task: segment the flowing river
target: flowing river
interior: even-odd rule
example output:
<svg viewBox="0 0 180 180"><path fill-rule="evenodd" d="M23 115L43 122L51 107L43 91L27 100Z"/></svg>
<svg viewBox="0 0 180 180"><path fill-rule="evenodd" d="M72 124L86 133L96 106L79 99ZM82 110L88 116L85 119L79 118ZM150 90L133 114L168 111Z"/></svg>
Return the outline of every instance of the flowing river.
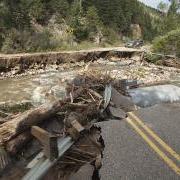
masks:
<svg viewBox="0 0 180 180"><path fill-rule="evenodd" d="M45 74L36 75L27 77L12 78L8 79L0 80L0 100L3 104L3 102L13 103L25 101L29 101L33 103L32 104L36 106L46 102L47 101L52 101L56 99L54 98L60 98L64 96L65 88L65 80L69 80L73 79L73 78L77 72L78 71L66 71L64 72L49 72Z"/></svg>
<svg viewBox="0 0 180 180"><path fill-rule="evenodd" d="M68 70L47 72L43 74L41 74L30 76L24 76L16 78L12 78L0 80L0 104L5 103L15 103L25 101L29 101L35 106L37 106L44 103L53 101L57 99L62 98L65 94L65 88L66 82L73 79L79 72L82 68L71 68ZM180 87L180 74L177 75L179 76L172 77L172 79L171 83L176 85ZM119 67L120 66L104 66L103 68L101 64L100 69L103 70L108 68L112 70L112 67L114 68L114 73ZM94 69L98 69L97 65ZM121 63L121 68L123 68L122 64Z"/></svg>

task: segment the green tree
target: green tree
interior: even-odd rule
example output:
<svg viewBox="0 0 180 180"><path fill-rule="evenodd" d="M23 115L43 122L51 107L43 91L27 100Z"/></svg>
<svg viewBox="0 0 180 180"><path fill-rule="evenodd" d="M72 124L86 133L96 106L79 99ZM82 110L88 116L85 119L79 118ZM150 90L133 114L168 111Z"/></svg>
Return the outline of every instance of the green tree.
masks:
<svg viewBox="0 0 180 180"><path fill-rule="evenodd" d="M178 9L180 8L180 4L176 2L178 1L176 0L171 0L171 4L168 11L168 15L173 15L177 14Z"/></svg>
<svg viewBox="0 0 180 180"><path fill-rule="evenodd" d="M101 22L97 12L97 10L94 6L90 6L87 11L86 17L87 21L87 25L90 32L95 32L95 34L102 25L102 22Z"/></svg>
<svg viewBox="0 0 180 180"><path fill-rule="evenodd" d="M153 45L153 49L155 52L159 52L165 54L170 54L175 55L179 57L180 57L180 27L179 29L168 32L166 35L162 36L159 37L154 40Z"/></svg>
<svg viewBox="0 0 180 180"><path fill-rule="evenodd" d="M30 19L28 11L29 7L30 4L28 0L13 0L15 1L9 0L4 0L2 1L4 8L5 10L6 8L6 15L5 19L7 27L11 28L12 27L16 27L14 28L21 29L28 28L30 24Z"/></svg>
<svg viewBox="0 0 180 180"><path fill-rule="evenodd" d="M71 4L71 8L70 15L71 13L70 21L70 25L73 31L74 36L76 37L76 41L78 41L79 42L88 38L88 32L87 23L84 13L85 12L81 9L79 8L82 8L79 3L79 0L73 0L75 1Z"/></svg>
<svg viewBox="0 0 180 180"><path fill-rule="evenodd" d="M166 15L162 20L162 23L160 24L161 28L161 34L163 34L175 29L178 29L176 28L180 27L180 16L178 12L179 7L177 3L176 4L176 0L173 0L171 3L171 4L167 13L167 17Z"/></svg>
<svg viewBox="0 0 180 180"><path fill-rule="evenodd" d="M33 19L35 20L39 23L43 23L44 20L45 22L46 14L46 7L42 0L31 0L31 5L29 9L29 13L32 20Z"/></svg>
<svg viewBox="0 0 180 180"><path fill-rule="evenodd" d="M168 9L168 4L167 4L162 1L158 4L157 8L164 13L167 13Z"/></svg>
<svg viewBox="0 0 180 180"><path fill-rule="evenodd" d="M65 0L50 0L49 5L50 5L51 13L53 14L55 13L60 16L64 18L68 16L69 7L69 3Z"/></svg>

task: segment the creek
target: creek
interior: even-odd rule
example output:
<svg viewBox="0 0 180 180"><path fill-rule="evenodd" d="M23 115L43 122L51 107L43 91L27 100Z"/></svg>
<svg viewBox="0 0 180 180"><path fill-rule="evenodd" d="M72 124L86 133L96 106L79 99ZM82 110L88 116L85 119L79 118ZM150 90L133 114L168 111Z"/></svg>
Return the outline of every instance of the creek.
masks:
<svg viewBox="0 0 180 180"><path fill-rule="evenodd" d="M21 77L8 78L0 80L0 104L5 103L10 103L14 104L14 103L27 101L32 103L35 106L42 105L40 104L51 102L58 99L62 98L65 94L65 90L66 82L71 80L82 70L82 66L78 68L70 68L67 70L56 71L52 71L36 75L23 76ZM93 65L93 69L104 71L108 71L111 70L116 73L119 69L124 69L125 65L114 63L108 64L108 65L103 62L99 65ZM180 87L180 74L171 77L171 83L175 85ZM120 77L122 77L121 74Z"/></svg>

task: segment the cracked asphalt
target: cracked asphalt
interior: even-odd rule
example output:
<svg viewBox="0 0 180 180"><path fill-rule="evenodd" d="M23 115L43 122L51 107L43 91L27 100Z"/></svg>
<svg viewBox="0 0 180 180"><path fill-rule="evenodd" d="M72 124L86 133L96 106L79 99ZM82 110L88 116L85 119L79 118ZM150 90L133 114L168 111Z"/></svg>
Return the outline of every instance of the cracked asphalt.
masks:
<svg viewBox="0 0 180 180"><path fill-rule="evenodd" d="M179 180L180 177L157 153L134 129L126 120L118 121L120 120L111 120L113 121L102 122L98 124L102 127L102 135L105 142L105 148L104 152L103 165L100 171L101 180L120 180L118 179L127 180ZM157 105L149 108L138 110L137 112L133 113L142 120L146 126L150 128L179 155L180 149L180 103L175 103L171 104ZM161 151L165 153L165 156L174 162L177 167L180 167L180 161L179 161L167 153L165 149L160 146L155 140L140 127L141 130L147 134L150 139Z"/></svg>

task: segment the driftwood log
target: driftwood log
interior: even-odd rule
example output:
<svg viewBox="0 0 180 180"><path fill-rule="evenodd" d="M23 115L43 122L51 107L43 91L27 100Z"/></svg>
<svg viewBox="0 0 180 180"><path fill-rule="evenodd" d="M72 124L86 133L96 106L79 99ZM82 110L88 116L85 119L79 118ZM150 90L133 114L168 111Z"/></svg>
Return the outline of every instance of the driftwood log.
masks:
<svg viewBox="0 0 180 180"><path fill-rule="evenodd" d="M67 127L67 128L71 126L70 123L71 121L76 120L84 126L88 124L88 119L92 119L98 115L98 112L95 104L93 105L94 104L90 105L84 109L84 106L80 106L80 108L82 107L81 111L79 112L70 112L70 113L67 118L64 119L65 126ZM28 130L14 137L5 143L6 149L9 154L14 155L21 150L22 147L32 139L32 136L29 130ZM74 104L72 108L71 106L71 102L69 106L69 104L67 104L68 109L69 107L72 109L74 108ZM79 108L79 104L78 106L75 108Z"/></svg>
<svg viewBox="0 0 180 180"><path fill-rule="evenodd" d="M32 139L32 136L29 131L27 131L19 135L15 138L11 140L6 143L6 148L7 152L11 154L11 155L15 155L24 145Z"/></svg>
<svg viewBox="0 0 180 180"><path fill-rule="evenodd" d="M20 114L14 118L0 125L0 144L3 144L20 134L22 133L31 127L40 123L50 118L56 114L56 113L65 109L65 105L69 102L70 102L72 98L74 99L78 97L84 90L83 88L80 88L73 93L71 93L71 97L67 97L66 99L57 101L52 105L43 105L37 108L33 109L30 110Z"/></svg>

